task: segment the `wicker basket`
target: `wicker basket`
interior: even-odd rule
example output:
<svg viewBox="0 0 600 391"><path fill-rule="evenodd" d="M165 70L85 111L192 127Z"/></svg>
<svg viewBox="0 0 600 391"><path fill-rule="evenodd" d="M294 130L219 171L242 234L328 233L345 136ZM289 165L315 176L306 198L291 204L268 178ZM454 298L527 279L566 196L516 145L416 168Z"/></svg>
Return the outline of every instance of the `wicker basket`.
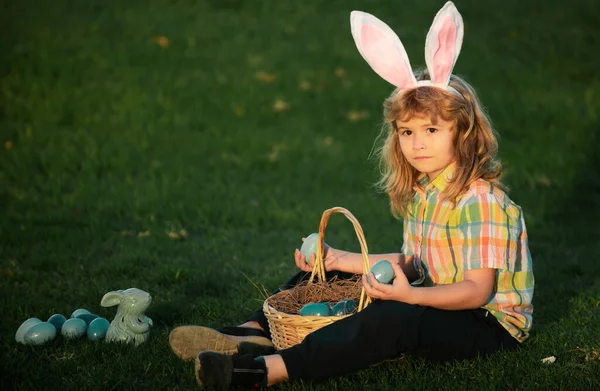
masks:
<svg viewBox="0 0 600 391"><path fill-rule="evenodd" d="M309 302L307 298L314 297L314 292L319 291L319 301L330 301L334 302L346 297L359 300L358 311L360 311L368 305L370 300L365 293L360 280L348 280L326 281L323 259L323 245L324 231L330 216L335 213L343 213L353 224L355 231L360 243L363 260L363 273L367 273L369 268L368 249L361 226L354 216L347 209L340 207L335 207L325 211L322 216L319 228L316 260L309 280L305 283L283 291L271 296L264 301L263 310L268 321L273 342L277 349L284 349L300 343L307 335L323 327L351 315L335 316L298 316L298 309ZM291 302L296 304L291 306L281 304ZM283 308L286 308L288 313L284 312ZM319 281L314 281L316 276Z"/></svg>

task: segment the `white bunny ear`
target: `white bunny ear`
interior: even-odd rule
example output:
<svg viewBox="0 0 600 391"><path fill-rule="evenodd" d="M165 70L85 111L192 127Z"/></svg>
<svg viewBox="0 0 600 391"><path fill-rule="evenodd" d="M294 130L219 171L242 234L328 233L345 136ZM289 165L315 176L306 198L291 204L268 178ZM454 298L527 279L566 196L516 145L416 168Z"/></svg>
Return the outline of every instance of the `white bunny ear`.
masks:
<svg viewBox="0 0 600 391"><path fill-rule="evenodd" d="M415 86L417 83L412 71L408 57L404 48L398 36L383 22L371 14L359 11L352 11L350 19L351 23L351 31L357 47L362 56L376 73L384 79L397 87L403 89L407 87Z"/></svg>
<svg viewBox="0 0 600 391"><path fill-rule="evenodd" d="M462 46L464 30L462 17L452 2L448 1L436 15L428 33L426 38L425 51L425 56L426 62L430 75L432 84L446 87Z"/></svg>
<svg viewBox="0 0 600 391"><path fill-rule="evenodd" d="M124 291L120 290L118 291L114 291L106 293L101 300L101 306L105 307L109 307L114 306L120 303L123 296L123 292Z"/></svg>

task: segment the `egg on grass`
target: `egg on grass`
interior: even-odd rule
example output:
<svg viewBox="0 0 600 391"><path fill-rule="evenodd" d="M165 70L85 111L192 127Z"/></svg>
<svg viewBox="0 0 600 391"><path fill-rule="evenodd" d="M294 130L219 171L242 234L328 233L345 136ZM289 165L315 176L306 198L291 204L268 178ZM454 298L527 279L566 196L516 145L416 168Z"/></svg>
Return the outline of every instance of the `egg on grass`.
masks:
<svg viewBox="0 0 600 391"><path fill-rule="evenodd" d="M80 315L83 314L90 314L90 312L86 309L81 308L74 310L70 317L71 318L75 318Z"/></svg>
<svg viewBox="0 0 600 391"><path fill-rule="evenodd" d="M83 319L77 318L71 318L66 321L62 326L61 335L67 338L78 338L82 336L86 333L87 328L87 324Z"/></svg>
<svg viewBox="0 0 600 391"><path fill-rule="evenodd" d="M98 316L90 313L84 313L77 315L76 318L84 320L86 324L87 325L89 326L92 321L97 318L98 318Z"/></svg>
<svg viewBox="0 0 600 391"><path fill-rule="evenodd" d="M87 336L89 340L95 341L100 340L104 338L110 326L110 322L104 318L98 317L92 320L89 325L87 329Z"/></svg>
<svg viewBox="0 0 600 391"><path fill-rule="evenodd" d="M40 345L50 341L54 340L57 334L57 330L55 326L51 323L47 322L42 322L34 325L28 329L24 336L24 343L31 345Z"/></svg>
<svg viewBox="0 0 600 391"><path fill-rule="evenodd" d="M58 333L60 333L62 328L62 326L66 320L67 320L65 316L61 314L54 314L46 321L54 325Z"/></svg>
<svg viewBox="0 0 600 391"><path fill-rule="evenodd" d="M36 318L30 318L28 319L22 323L16 332L15 337L16 342L23 344L25 344L25 342L24 337L27 331L33 326L42 322L40 319Z"/></svg>

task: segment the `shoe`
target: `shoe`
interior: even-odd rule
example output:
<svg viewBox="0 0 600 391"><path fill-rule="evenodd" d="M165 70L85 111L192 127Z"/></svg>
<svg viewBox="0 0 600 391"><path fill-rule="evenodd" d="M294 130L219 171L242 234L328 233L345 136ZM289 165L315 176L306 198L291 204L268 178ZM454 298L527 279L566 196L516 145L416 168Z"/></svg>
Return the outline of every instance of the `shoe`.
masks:
<svg viewBox="0 0 600 391"><path fill-rule="evenodd" d="M249 352L255 351L259 354L269 354L263 352L271 352L275 350L273 344L269 339L258 335L264 335L258 330L247 328L247 333L252 335L231 335L223 333L217 330L201 326L181 326L172 330L169 337L169 344L174 353L183 360L189 360L193 359L202 351L212 351L220 353L232 355L238 353L238 347L241 342L246 342L244 351ZM237 330L238 333L243 333L243 330ZM244 329L237 326L235 329Z"/></svg>
<svg viewBox="0 0 600 391"><path fill-rule="evenodd" d="M199 385L208 389L225 390L233 386L254 387L267 386L267 369L263 358L254 356L250 354L238 355L229 355L208 351L203 351L196 356L195 367L195 376Z"/></svg>

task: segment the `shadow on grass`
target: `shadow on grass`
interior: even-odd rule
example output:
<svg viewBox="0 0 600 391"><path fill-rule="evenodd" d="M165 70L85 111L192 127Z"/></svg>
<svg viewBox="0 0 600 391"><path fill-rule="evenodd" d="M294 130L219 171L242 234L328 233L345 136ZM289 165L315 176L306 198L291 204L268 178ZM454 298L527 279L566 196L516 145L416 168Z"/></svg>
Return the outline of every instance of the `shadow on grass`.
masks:
<svg viewBox="0 0 600 391"><path fill-rule="evenodd" d="M236 301L235 292L231 287L240 283L242 279L234 278L225 271L207 270L202 273L195 276L182 283L182 289L181 293L167 301L159 302L152 305L150 316L160 320L168 328L172 328L173 326L189 322L196 312L220 313L227 308L227 303L232 303Z"/></svg>

